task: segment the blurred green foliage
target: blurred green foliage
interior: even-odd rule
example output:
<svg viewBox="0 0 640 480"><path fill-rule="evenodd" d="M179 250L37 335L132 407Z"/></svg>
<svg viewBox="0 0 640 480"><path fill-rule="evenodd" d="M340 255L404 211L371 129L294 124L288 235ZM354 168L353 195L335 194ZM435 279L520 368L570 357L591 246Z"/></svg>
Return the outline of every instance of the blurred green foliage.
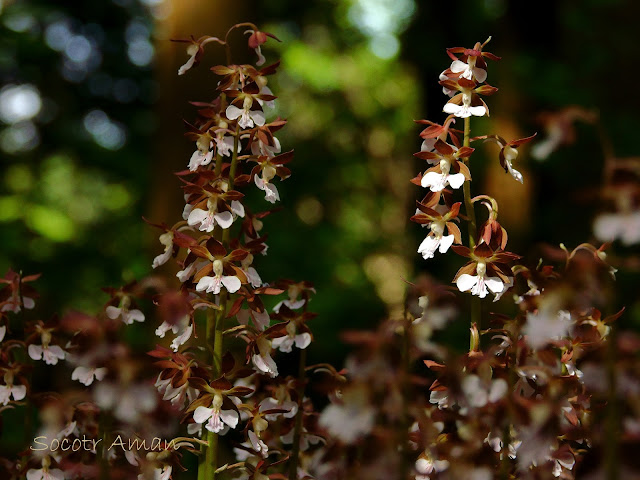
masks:
<svg viewBox="0 0 640 480"><path fill-rule="evenodd" d="M153 57L151 10L141 2L99 2L95 5L36 1L2 1L0 13L0 70L0 144L3 174L0 190L0 224L3 230L0 269L12 268L26 272L44 272L44 280L40 285L46 307L41 312L46 317L64 306L94 309L105 300L98 287L133 279L146 273L148 263L144 256L142 215L151 159L148 152L154 121L150 108L154 98L155 84L150 68Z"/></svg>

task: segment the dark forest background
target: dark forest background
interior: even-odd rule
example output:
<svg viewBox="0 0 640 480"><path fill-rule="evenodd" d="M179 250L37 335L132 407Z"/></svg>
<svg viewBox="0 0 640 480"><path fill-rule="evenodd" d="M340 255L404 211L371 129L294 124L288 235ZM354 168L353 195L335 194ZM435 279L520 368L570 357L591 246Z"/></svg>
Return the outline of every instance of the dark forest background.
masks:
<svg viewBox="0 0 640 480"><path fill-rule="evenodd" d="M265 281L287 278L311 280L316 285L313 358L339 364L347 351L337 335L342 328L370 328L386 315L401 312L407 280L423 272L447 283L463 261L452 255L424 262L415 251L424 234L418 225L407 222L422 191L408 181L423 166L411 156L420 146L418 118L443 121L442 107L446 99L437 83L439 73L450 65L445 47L468 46L492 36L488 49L504 59L489 66L488 82L501 90L488 100L492 117L473 121L472 135L499 133L511 140L537 132L539 141L545 137L539 114L575 104L598 113L618 157L637 156L640 102L637 93L639 3L628 0L563 0L534 3L502 0L433 1L419 0L286 0L225 2L218 0L120 0L92 2L0 1L0 233L0 269L44 274L36 285L42 296L37 312L42 318L71 309L98 311L108 298L99 287L120 285L150 275L152 258L162 250L155 231L141 220L172 223L180 219L183 203L179 180L171 173L185 168L195 146L183 136L183 120L195 117L188 100L211 100L216 79L205 67L178 78L176 71L187 58L183 46L169 39L223 34L232 23L250 20L284 40L280 45L270 41L264 49L269 62L282 57L282 68L270 87L279 98L278 113L290 120L280 136L283 148L296 150L292 177L280 186L283 210L265 220L271 250L256 265ZM500 170L495 148L487 147L475 154L473 192L494 195L500 203L500 219L510 233L510 250L537 258L541 242L573 246L593 239L592 222L598 210L604 158L596 128L578 120L575 144L564 146L543 161L533 160L527 148L516 166L526 178L522 186ZM622 321L628 326L640 326L636 269L620 270L617 303L629 307ZM236 36L236 62L253 60L240 34ZM206 67L225 61L212 43L202 63ZM466 344L466 320L449 334ZM614 254L633 255L638 251L614 245ZM259 208L268 206L258 194L251 201ZM142 342L153 345L152 336Z"/></svg>

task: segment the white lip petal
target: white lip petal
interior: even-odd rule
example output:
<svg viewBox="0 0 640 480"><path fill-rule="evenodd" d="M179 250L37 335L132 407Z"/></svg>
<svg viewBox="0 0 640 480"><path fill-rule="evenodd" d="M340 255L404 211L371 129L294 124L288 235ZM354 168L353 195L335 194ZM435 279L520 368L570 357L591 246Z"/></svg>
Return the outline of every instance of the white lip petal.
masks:
<svg viewBox="0 0 640 480"><path fill-rule="evenodd" d="M500 278L496 277L486 277L485 280L485 284L489 290L493 293L498 293L502 292L504 288L504 284Z"/></svg>
<svg viewBox="0 0 640 480"><path fill-rule="evenodd" d="M245 273L246 273L249 281L255 289L262 285L262 281L261 278L258 273L255 269L254 267L249 267Z"/></svg>
<svg viewBox="0 0 640 480"><path fill-rule="evenodd" d="M178 71L178 75L182 75L192 68L195 61L195 54L189 58L185 64L180 67Z"/></svg>
<svg viewBox="0 0 640 480"><path fill-rule="evenodd" d="M226 110L226 115L229 120L234 120L242 115L243 111L243 109L241 109L234 105L229 105Z"/></svg>
<svg viewBox="0 0 640 480"><path fill-rule="evenodd" d="M235 276L223 276L221 282L230 293L234 293L240 289L241 285L241 281Z"/></svg>
<svg viewBox="0 0 640 480"><path fill-rule="evenodd" d="M129 319L133 321L144 322L145 318L144 314L139 310L138 309L134 309L129 312Z"/></svg>
<svg viewBox="0 0 640 480"><path fill-rule="evenodd" d="M194 412L193 417L195 422L201 424L207 421L211 417L213 413L213 409L204 407L205 406L198 406Z"/></svg>
<svg viewBox="0 0 640 480"><path fill-rule="evenodd" d="M454 239L454 235L446 235L448 236L443 236L440 243L439 248L440 253L446 253L453 243Z"/></svg>
<svg viewBox="0 0 640 480"><path fill-rule="evenodd" d="M23 297L23 304L26 309L33 309L35 305L35 301L31 298L27 297Z"/></svg>
<svg viewBox="0 0 640 480"><path fill-rule="evenodd" d="M170 259L172 254L172 250L171 248L167 248L163 253L155 257L152 263L152 268L156 268L164 264ZM0 340L1 342L1 337Z"/></svg>
<svg viewBox="0 0 640 480"><path fill-rule="evenodd" d="M107 373L107 368L103 367L99 368L97 368L94 373L95 377L98 381L102 381L106 375Z"/></svg>
<svg viewBox="0 0 640 480"><path fill-rule="evenodd" d="M208 215L208 212L202 209L193 209L189 214L187 221L189 226L193 226L197 225L201 223L205 220Z"/></svg>
<svg viewBox="0 0 640 480"><path fill-rule="evenodd" d="M182 218L185 220L187 220L193 208L193 205L189 204L186 204L183 210Z"/></svg>
<svg viewBox="0 0 640 480"><path fill-rule="evenodd" d="M196 291L201 292L199 291L204 291L211 287L213 284L214 277L206 276L200 279L196 286Z"/></svg>
<svg viewBox="0 0 640 480"><path fill-rule="evenodd" d="M44 477L44 473L41 469L37 470L35 469L31 469L27 472L26 476L27 480L42 480Z"/></svg>
<svg viewBox="0 0 640 480"><path fill-rule="evenodd" d="M288 335L284 335L286 336L274 338L272 342L272 346L285 353L291 353L294 342Z"/></svg>
<svg viewBox="0 0 640 480"><path fill-rule="evenodd" d="M486 108L483 106L470 106L469 109L470 114L476 116L484 116L486 113Z"/></svg>
<svg viewBox="0 0 640 480"><path fill-rule="evenodd" d="M178 336L172 341L171 346L174 352L177 352L180 346L186 343L190 338L192 334L193 330L193 326L191 323L182 333L182 334Z"/></svg>
<svg viewBox="0 0 640 480"><path fill-rule="evenodd" d="M476 66L473 70L474 75L479 83L484 83L487 77L487 71Z"/></svg>
<svg viewBox="0 0 640 480"><path fill-rule="evenodd" d="M12 395L15 401L19 401L25 398L26 394L26 386L22 385L14 385L11 390Z"/></svg>
<svg viewBox="0 0 640 480"><path fill-rule="evenodd" d="M111 319L115 319L119 317L121 313L121 309L117 307L113 306L108 306L106 309L106 313L109 318Z"/></svg>
<svg viewBox="0 0 640 480"><path fill-rule="evenodd" d="M458 174L449 175L447 176L447 180L449 184L452 188L457 189L464 183L465 179L464 175L461 173L456 173Z"/></svg>
<svg viewBox="0 0 640 480"><path fill-rule="evenodd" d="M429 234L423 241L420 245L418 249L418 253L420 253L423 257L425 259L433 258L436 250L440 241L435 237Z"/></svg>
<svg viewBox="0 0 640 480"><path fill-rule="evenodd" d="M459 60L454 60L450 68L453 73L460 73L464 71L468 68L468 64L463 62Z"/></svg>
<svg viewBox="0 0 640 480"><path fill-rule="evenodd" d="M511 164L507 163L508 170L514 179L523 184L523 177L521 173L517 170L513 168L512 168Z"/></svg>
<svg viewBox="0 0 640 480"><path fill-rule="evenodd" d="M230 227L232 225L233 221L233 216L231 212L225 211L227 212L221 212L214 215L216 222L220 225L222 229L226 229Z"/></svg>
<svg viewBox="0 0 640 480"><path fill-rule="evenodd" d="M468 274L463 274L457 279L456 284L460 291L464 292L468 291L475 286L478 282L478 276L472 276Z"/></svg>
<svg viewBox="0 0 640 480"><path fill-rule="evenodd" d="M268 202L273 203L280 200L279 193L276 186L274 184L270 183L264 183L265 198Z"/></svg>
<svg viewBox="0 0 640 480"><path fill-rule="evenodd" d="M75 368L72 374L71 378L72 380L76 380L86 385L90 384L91 382L87 383L90 371L91 370L85 367L80 366L76 368Z"/></svg>
<svg viewBox="0 0 640 480"><path fill-rule="evenodd" d="M443 110L445 113L452 114L458 116L458 115L462 109L462 106L451 102L449 102L444 106Z"/></svg>
<svg viewBox="0 0 640 480"><path fill-rule="evenodd" d="M231 203L231 211L240 217L244 217L245 215L245 211L244 207L242 203L234 199Z"/></svg>
<svg viewBox="0 0 640 480"><path fill-rule="evenodd" d="M239 421L238 413L234 410L220 410L220 416L223 422L228 425L232 428L236 427Z"/></svg>
<svg viewBox="0 0 640 480"><path fill-rule="evenodd" d="M310 345L311 341L311 335L306 332L299 335L296 335L295 339L295 343L296 347L300 349L304 349L308 347Z"/></svg>
<svg viewBox="0 0 640 480"><path fill-rule="evenodd" d="M430 188L431 191L440 191L445 188L446 185L443 179L443 175L439 173L435 172L429 172L425 175L424 175L421 181L421 186L425 188Z"/></svg>
<svg viewBox="0 0 640 480"><path fill-rule="evenodd" d="M273 378L278 376L278 371L277 366L272 358L268 355L264 356L260 355L254 355L252 358L255 366L259 369L258 370L269 375L269 376Z"/></svg>
<svg viewBox="0 0 640 480"><path fill-rule="evenodd" d="M163 469L159 480L169 480L171 476L172 470L172 466L167 466L163 468ZM158 471L158 469L155 470Z"/></svg>
<svg viewBox="0 0 640 480"><path fill-rule="evenodd" d="M471 294L479 296L480 298L484 298L488 295L488 290L484 282L484 279L479 279L478 283L471 290Z"/></svg>
<svg viewBox="0 0 640 480"><path fill-rule="evenodd" d="M43 350L41 346L39 345L29 345L28 349L28 353L30 357L34 360L40 360L42 357Z"/></svg>
<svg viewBox="0 0 640 480"><path fill-rule="evenodd" d="M254 110L250 112L250 115L255 124L259 126L263 126L265 123L265 116L263 112L258 110Z"/></svg>

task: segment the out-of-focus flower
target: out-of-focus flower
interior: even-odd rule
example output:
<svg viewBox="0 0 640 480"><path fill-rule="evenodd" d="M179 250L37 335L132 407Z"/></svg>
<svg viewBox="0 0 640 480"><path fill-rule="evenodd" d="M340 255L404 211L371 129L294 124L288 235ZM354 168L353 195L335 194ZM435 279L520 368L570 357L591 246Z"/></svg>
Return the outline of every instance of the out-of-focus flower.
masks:
<svg viewBox="0 0 640 480"><path fill-rule="evenodd" d="M496 379L488 381L484 381L477 375L472 375L464 376L461 386L462 390L466 397L468 402L471 407L481 408L490 403L495 403L504 397L508 391L508 383L503 379Z"/></svg>
<svg viewBox="0 0 640 480"><path fill-rule="evenodd" d="M258 60L256 61L256 65L260 66L264 64L266 60L261 51L261 47L268 39L270 37L278 41L280 41L277 37L270 33L250 29L250 30L245 31L245 34L249 34L248 43L249 47L255 50Z"/></svg>
<svg viewBox="0 0 640 480"><path fill-rule="evenodd" d="M43 467L42 469L31 469L27 471L27 480L65 480L64 472L59 469L51 469Z"/></svg>
<svg viewBox="0 0 640 480"><path fill-rule="evenodd" d="M518 147L532 140L537 134L536 132L531 136L507 142L502 137L495 135L477 137L473 140L485 139L485 141L494 141L500 148L499 159L501 167L516 180L521 183L523 183L523 176L519 171L513 168L513 162L518 158Z"/></svg>
<svg viewBox="0 0 640 480"><path fill-rule="evenodd" d="M34 360L44 360L46 364L51 365L56 365L59 360L64 360L66 353L62 348L57 345L33 345L29 345L28 350L29 356Z"/></svg>
<svg viewBox="0 0 640 480"><path fill-rule="evenodd" d="M320 415L319 424L328 430L330 434L336 437L347 444L351 444L361 437L369 433L373 429L375 417L375 410L369 403L367 391L364 387L355 387L344 392L343 398L341 403L334 403L328 406Z"/></svg>
<svg viewBox="0 0 640 480"><path fill-rule="evenodd" d="M569 332L574 322L569 311L561 310L557 310L549 303L543 303L536 313L528 312L526 323L522 332L525 336L526 341L529 346L534 349L538 349L543 347L554 340L558 340L566 336Z"/></svg>
<svg viewBox="0 0 640 480"><path fill-rule="evenodd" d="M273 348L277 348L282 352L288 353L292 351L293 344L300 349L305 349L311 344L311 334L307 332L297 333L295 322L289 322L286 327L287 334L283 336L274 338L272 341Z"/></svg>
<svg viewBox="0 0 640 480"><path fill-rule="evenodd" d="M4 379L6 385L0 385L0 402L3 406L7 405L10 401L12 396L14 401L19 401L25 398L27 390L25 385L15 385L13 379L13 375L5 374Z"/></svg>
<svg viewBox="0 0 640 480"><path fill-rule="evenodd" d="M437 460L428 452L423 452L416 461L415 464L416 475L415 480L430 480L430 474L446 471L449 467L449 460Z"/></svg>
<svg viewBox="0 0 640 480"><path fill-rule="evenodd" d="M204 46L211 42L216 42L223 45L225 43L215 37L207 36L203 36L196 40L193 36L189 39L183 39L171 40L175 42L188 43L187 52L189 58L186 63L179 68L178 75L182 75L192 68L198 65L204 52Z"/></svg>
<svg viewBox="0 0 640 480"><path fill-rule="evenodd" d="M127 286L119 292L113 291L113 292L115 302L119 297L119 302L113 305L107 306L105 312L110 319L115 319L120 318L127 325L133 324L135 321L140 322L144 321L145 317L142 311L136 308L132 308L132 299L130 295L125 292L132 287Z"/></svg>
<svg viewBox="0 0 640 480"><path fill-rule="evenodd" d="M611 242L619 238L622 244L627 246L640 243L640 210L636 211L609 213L604 213L597 216L593 225L594 234L599 241Z"/></svg>
<svg viewBox="0 0 640 480"><path fill-rule="evenodd" d="M76 380L88 387L90 385L93 383L94 379L100 381L104 378L107 372L107 369L103 367L98 368L96 367L87 367L79 366L74 369L71 378L72 380Z"/></svg>
<svg viewBox="0 0 640 480"><path fill-rule="evenodd" d="M540 121L544 126L546 137L532 148L531 152L531 156L538 160L544 160L562 145L567 145L572 144L575 140L576 133L573 124L578 120L592 124L596 122L598 118L597 114L578 106L569 106L557 112L547 112L540 115Z"/></svg>

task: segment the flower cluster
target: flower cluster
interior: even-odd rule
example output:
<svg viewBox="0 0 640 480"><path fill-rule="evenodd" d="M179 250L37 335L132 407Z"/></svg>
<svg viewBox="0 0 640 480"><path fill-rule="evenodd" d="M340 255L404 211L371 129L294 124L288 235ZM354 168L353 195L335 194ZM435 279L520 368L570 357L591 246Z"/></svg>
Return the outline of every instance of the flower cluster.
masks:
<svg viewBox="0 0 640 480"><path fill-rule="evenodd" d="M459 291L471 293L470 349L461 357L436 341L460 309L451 291L424 277L410 287L404 317L388 319L374 332L347 332L343 340L360 348L347 359L345 372L334 373L332 404L323 411L319 421L328 433L330 447L323 459L327 478L498 479L579 478L588 471L600 479L617 469L629 474L631 466L617 455L618 433L623 445L634 445L638 438L632 404L637 398L630 357L640 346L634 336L626 334L618 342L622 359L612 359L615 320L623 313L611 311L611 285L616 270L609 263L604 250L585 243L571 250L546 247L544 259L532 264L507 249L508 233L498 221L498 203L486 194L471 196L473 141L499 145L499 165L518 182L524 183L523 175L516 168L520 147L534 139L536 134L509 142L499 135L470 136L470 117L488 115L488 107L480 96L494 93L498 90L487 85L487 59L498 61L498 57L484 51L487 41L471 49L455 48L447 50L453 64L439 76L445 94L451 97L443 109L449 115L441 125L424 119L421 150L415 156L428 162L428 169L410 181L428 190L410 219L429 231L417 251L426 260L451 251L467 259L452 280ZM633 222L609 218L607 213L596 221L596 228L629 244L616 225L632 228ZM482 318L480 301L491 293L512 315L492 313L490 318ZM634 177L627 174L623 193L631 210L636 207ZM486 220L477 223L475 206L486 206ZM458 118L464 122L463 131L452 128ZM612 177L612 184L620 186L621 175ZM619 381L629 381L630 388L621 387ZM615 417L619 407L624 420ZM467 243L462 235L466 224Z"/></svg>
<svg viewBox="0 0 640 480"><path fill-rule="evenodd" d="M165 270L169 262L178 266L173 282L158 275L117 288L103 288L109 299L98 316L75 312L47 320L31 320L24 311L33 309L38 295L31 284L39 275L24 276L10 270L0 283L0 412L18 406L37 407L41 416L32 455L0 463L2 478L52 479L105 478L172 479L181 469L184 450L199 455L198 478L212 479L225 472L239 479L292 478L317 478L317 459L324 445L314 406L307 394L307 372L326 367L306 365L306 350L314 339L308 323L317 316L308 309L315 290L311 282L287 280L266 283L256 268L255 261L268 252L262 220L276 210L269 208L280 200L279 182L288 178L293 152L283 152L277 133L287 122L273 114L276 97L267 84L280 62L259 68L266 62L261 46L274 36L249 23L232 26L223 40L209 36L186 40L189 59L178 71L181 76L201 62L205 46L215 44L226 46L229 62L210 69L217 76L215 100L196 104L198 117L187 125L186 137L196 143L185 170L177 173L183 184L185 205L182 219L173 225L147 222L160 231L159 240L164 250L150 262L153 269ZM37 368L68 369L66 390L60 388L57 394L43 395L32 381L32 371ZM230 34L242 28L258 58L256 65L231 63ZM158 345L146 354L131 346L129 329L147 330L153 322ZM265 195L261 207L249 208L244 196L254 189ZM281 374L281 359L293 360L299 365L297 374ZM222 461L222 452L234 450L235 462ZM153 360L155 372L145 366Z"/></svg>
<svg viewBox="0 0 640 480"><path fill-rule="evenodd" d="M603 246L584 243L573 249L544 247L542 257L532 263L507 249L508 232L498 221L498 202L486 194L471 195L473 145L497 144L499 165L520 184L526 180L517 168L520 149L536 135L510 141L496 134L471 137L471 118L490 114L483 97L498 91L487 83L488 61L500 60L481 45L446 50L452 63L440 76L448 115L442 124L420 119L422 144L415 156L428 164L411 182L425 190L411 219L428 231L417 250L425 261L449 253L460 264L449 288L423 274L409 286L403 315L385 320L372 332L343 331L342 341L355 347L341 371L328 364L307 365L307 350L315 338L310 326L317 316L310 309L315 290L312 282L283 279L266 283L257 263L268 251L263 220L275 212L294 152L284 152L276 135L288 122L272 113L277 99L268 84L280 63L265 66L264 43L279 39L248 22L232 26L223 39L209 36L186 39L188 59L178 72L181 76L201 63L205 46L220 45L226 48L228 64L213 66L215 98L209 102L192 102L198 110L185 135L196 146L180 176L185 201L182 219L172 225L147 222L160 231L161 252L152 261L151 268L171 272L169 282L159 274L118 288L103 288L108 298L97 315L72 312L42 320L35 308L38 294L31 284L40 277L9 271L0 282L0 415L39 413L32 449L1 458L1 478L51 479L124 478L171 480L182 470L185 450L198 456L197 479L233 478L241 480L466 479L633 478L634 457L622 458L618 451L633 451L640 442L639 337L616 330L624 309L612 308L615 271ZM614 209L597 217L593 227L597 239L629 246L639 241L640 176L636 159L620 159L607 154L603 197ZM534 151L548 153L569 140L573 119L597 120L581 109L568 109L549 119L548 136ZM445 346L447 330L460 312L471 317L469 350L460 354ZM241 28L256 65L232 63L230 37ZM69 385L55 392L39 391L42 372L54 372ZM154 348L144 354L129 341L136 332L155 331ZM491 294L501 311L483 315L480 302ZM319 413L314 402L326 394L330 403ZM245 200L253 193L262 206L257 208ZM467 313L459 296L471 302Z"/></svg>
<svg viewBox="0 0 640 480"><path fill-rule="evenodd" d="M245 193L253 188L263 191L267 208L280 200L279 182L292 175L287 165L293 158L293 151L284 152L276 135L287 121L273 115L276 97L268 86L270 76L275 74L280 62L261 67L266 61L261 49L267 39L278 39L250 24L239 24L231 28L223 40L211 37L188 41L189 61L179 70L180 75L199 63L205 44L216 43L226 46L229 64L213 66L210 70L217 76L216 98L209 103L194 103L198 108L196 121L187 124L187 137L196 144L186 170L178 173L183 182L185 205L182 220L171 226L156 224L164 250L152 263L155 269L175 257L179 267L180 295L158 295L155 300L163 312L171 312L155 332L160 338L170 337L170 349L159 346L151 352L161 370L155 384L163 398L182 413L189 433L201 436L203 444L198 474L210 479L224 470L231 470L241 478L262 479L273 473L289 473L289 478L300 478L297 471L305 471L307 460L324 442L316 432L314 407L305 395L306 376L305 351L314 338L307 323L316 316L307 310L314 291L312 283L286 280L265 284L254 262L268 250L262 219L274 212L264 207L256 213L245 202ZM240 27L246 30L249 46L259 57L256 65L230 63L229 35ZM223 467L217 456L222 435L231 438L237 462ZM300 364L298 376L281 376L278 364L279 352L292 355ZM269 297L285 293L288 297L269 308ZM195 353L192 348L203 341L210 356Z"/></svg>

